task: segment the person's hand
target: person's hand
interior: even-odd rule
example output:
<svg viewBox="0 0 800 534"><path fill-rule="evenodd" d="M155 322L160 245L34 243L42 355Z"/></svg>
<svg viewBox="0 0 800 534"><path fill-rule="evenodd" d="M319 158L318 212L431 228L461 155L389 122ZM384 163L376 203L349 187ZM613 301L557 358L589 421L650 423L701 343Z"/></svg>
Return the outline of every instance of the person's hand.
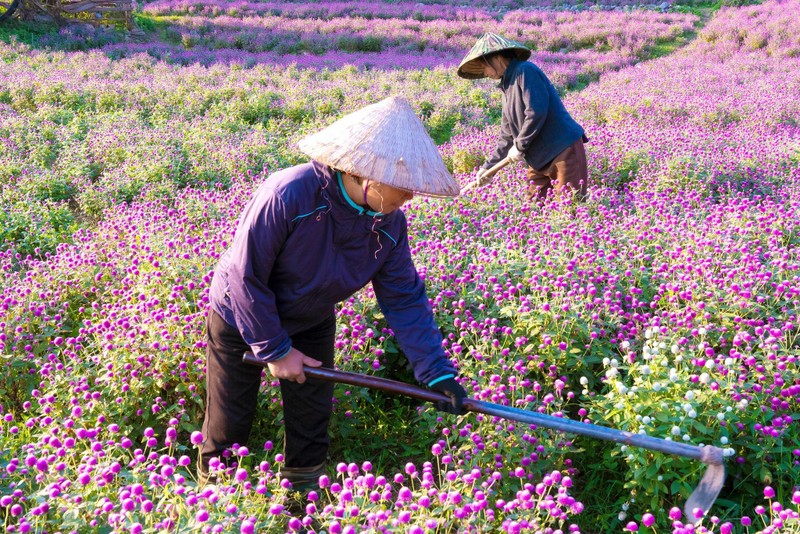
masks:
<svg viewBox="0 0 800 534"><path fill-rule="evenodd" d="M468 396L463 387L453 378L448 378L435 383L435 384L429 387L433 390L443 393L450 398L450 402L440 401L436 403L437 409L451 414L460 415L464 413L463 404L463 400Z"/></svg>
<svg viewBox="0 0 800 534"><path fill-rule="evenodd" d="M306 378L303 370L303 366L318 367L322 366L322 362L307 356L298 350L292 347L288 353L282 358L276 361L267 363L270 372L273 377L296 382L301 384L305 382Z"/></svg>
<svg viewBox="0 0 800 534"><path fill-rule="evenodd" d="M493 176L488 174L488 169L480 168L476 174L475 179L479 186L484 186L492 182Z"/></svg>
<svg viewBox="0 0 800 534"><path fill-rule="evenodd" d="M513 163L520 162L524 160L524 154L517 148L515 144L512 145L508 152L507 156L509 160Z"/></svg>

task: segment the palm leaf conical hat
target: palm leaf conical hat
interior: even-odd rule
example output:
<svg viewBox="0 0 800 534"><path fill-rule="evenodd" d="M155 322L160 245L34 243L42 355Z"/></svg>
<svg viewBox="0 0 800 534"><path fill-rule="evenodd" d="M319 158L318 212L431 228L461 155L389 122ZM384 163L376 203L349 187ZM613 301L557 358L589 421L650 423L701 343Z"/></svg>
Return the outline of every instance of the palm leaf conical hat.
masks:
<svg viewBox="0 0 800 534"><path fill-rule="evenodd" d="M433 140L407 101L401 97L393 96L344 116L326 128L301 140L298 145L301 151L315 160L341 171L408 191L428 196L455 197L460 193L460 186L448 170Z"/></svg>
<svg viewBox="0 0 800 534"><path fill-rule="evenodd" d="M530 57L531 53L530 49L520 43L491 32L488 32L483 34L461 62L456 73L461 77L467 79L478 79L485 78L483 56L488 54L505 50L509 50L513 51L517 59L526 60Z"/></svg>

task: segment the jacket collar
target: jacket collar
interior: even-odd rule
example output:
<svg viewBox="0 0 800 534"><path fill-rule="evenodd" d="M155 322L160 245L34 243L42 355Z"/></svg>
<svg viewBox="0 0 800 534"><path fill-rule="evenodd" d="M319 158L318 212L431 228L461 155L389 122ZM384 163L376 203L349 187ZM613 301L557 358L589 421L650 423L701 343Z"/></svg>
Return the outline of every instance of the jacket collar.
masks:
<svg viewBox="0 0 800 534"><path fill-rule="evenodd" d="M342 196L346 202L349 205L360 214L365 214L372 217L384 217L383 213L378 212L367 209L359 205L351 199L346 190L342 181L342 175L340 171L336 170L335 172L337 184Z"/></svg>
<svg viewBox="0 0 800 534"><path fill-rule="evenodd" d="M379 225L384 222L388 222L393 219L392 214L385 214L367 209L359 205L348 196L344 188L341 175L338 171L322 163L312 160L312 162L321 185L321 193L329 202L333 210L341 216L365 216L365 219L373 220L377 221Z"/></svg>
<svg viewBox="0 0 800 534"><path fill-rule="evenodd" d="M512 82L515 76L515 74L519 66L522 62L517 59L511 59L498 84L498 88L504 90L508 88Z"/></svg>

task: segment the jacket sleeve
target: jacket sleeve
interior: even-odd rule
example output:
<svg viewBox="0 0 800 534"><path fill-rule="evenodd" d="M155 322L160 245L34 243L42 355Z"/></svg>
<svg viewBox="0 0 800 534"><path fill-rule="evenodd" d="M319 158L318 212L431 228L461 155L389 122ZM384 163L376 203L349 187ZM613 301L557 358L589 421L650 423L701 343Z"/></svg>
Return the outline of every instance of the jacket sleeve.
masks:
<svg viewBox="0 0 800 534"><path fill-rule="evenodd" d="M442 347L442 335L434 319L433 312L427 297L424 284L418 274L411 258L404 220L402 235L382 268L371 280L380 307L399 343L401 348L410 362L417 380L426 385L443 378L447 375L455 376L457 370L446 356Z"/></svg>
<svg viewBox="0 0 800 534"><path fill-rule="evenodd" d="M516 82L511 89L512 95L511 99L515 101L513 108L521 115L521 124L515 142L518 149L524 153L541 131L544 125L549 109L549 93L546 80L535 71L530 69L521 68Z"/></svg>
<svg viewBox="0 0 800 534"><path fill-rule="evenodd" d="M268 361L274 361L284 356L292 346L287 332L282 328L275 301L275 295L268 285L271 272L277 256L289 234L290 228L284 202L274 190L266 188L259 191L245 210L238 225L228 258L227 273L230 303L239 332L258 358Z"/></svg>

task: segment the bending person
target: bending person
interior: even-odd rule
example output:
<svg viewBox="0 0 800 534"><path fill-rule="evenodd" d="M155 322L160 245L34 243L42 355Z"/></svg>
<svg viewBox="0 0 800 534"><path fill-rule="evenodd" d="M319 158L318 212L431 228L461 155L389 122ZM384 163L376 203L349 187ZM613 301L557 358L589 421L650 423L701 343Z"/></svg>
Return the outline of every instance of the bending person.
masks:
<svg viewBox="0 0 800 534"><path fill-rule="evenodd" d="M212 278L207 326L207 393L199 469L200 479L208 478L210 464L226 466L226 449L247 443L255 415L262 368L241 362L246 351L265 361L271 374L280 380L285 426L285 475L296 488L314 483L323 472L329 444L328 427L332 410L333 384L305 377L302 366L334 366L335 306L371 282L380 307L420 382L449 396L452 402L438 408L460 414L465 391L456 380L456 369L442 350L442 338L421 280L410 256L405 215L399 208L416 194L436 196L457 196L459 188L421 122L404 99L392 97L346 116L327 128L302 140L299 146L313 161L274 173L259 188L241 216L232 245L221 258Z"/></svg>
<svg viewBox="0 0 800 534"><path fill-rule="evenodd" d="M524 162L528 165L527 174L529 184L528 199L543 202L552 188L557 196L576 195L580 200L586 196L588 181L587 161L584 144L587 140L583 128L571 117L553 85L539 67L527 60L532 53L524 45L493 33L486 33L480 38L462 61L457 72L460 77L468 79L490 78L499 81L499 88L502 92L502 112L499 139L494 152L477 172L476 179L481 186L491 182L492 177L487 175L487 171L506 156L513 162Z"/></svg>

